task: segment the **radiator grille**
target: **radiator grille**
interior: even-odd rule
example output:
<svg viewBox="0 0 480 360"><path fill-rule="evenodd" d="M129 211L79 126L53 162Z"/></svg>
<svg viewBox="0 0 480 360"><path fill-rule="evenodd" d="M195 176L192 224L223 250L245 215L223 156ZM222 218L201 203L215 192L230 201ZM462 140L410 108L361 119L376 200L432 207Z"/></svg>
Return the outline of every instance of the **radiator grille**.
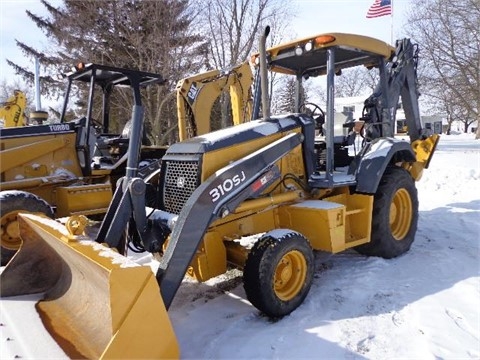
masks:
<svg viewBox="0 0 480 360"><path fill-rule="evenodd" d="M199 186L198 179L199 179L198 172L199 170L198 161L168 161L166 165L166 171L163 198L165 210L171 213L179 214L184 205L195 189Z"/></svg>

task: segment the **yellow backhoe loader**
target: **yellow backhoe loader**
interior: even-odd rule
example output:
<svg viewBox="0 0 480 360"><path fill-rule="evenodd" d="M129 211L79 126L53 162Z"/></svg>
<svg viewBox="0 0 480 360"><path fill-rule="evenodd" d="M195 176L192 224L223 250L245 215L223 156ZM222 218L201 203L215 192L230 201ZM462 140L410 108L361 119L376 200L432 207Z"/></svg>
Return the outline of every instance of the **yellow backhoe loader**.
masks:
<svg viewBox="0 0 480 360"><path fill-rule="evenodd" d="M19 90L15 90L14 95L8 98L6 102L1 104L0 111L0 119L1 127L8 127L25 126L26 124L24 113L26 106L26 98L24 93Z"/></svg>
<svg viewBox="0 0 480 360"><path fill-rule="evenodd" d="M313 280L315 249L336 253L352 248L363 254L391 258L404 254L414 241L418 217L418 199L415 184L433 156L438 137L425 132L419 117L417 75L418 48L408 39L397 40L395 48L374 38L352 34L330 33L306 38L265 49L268 27L260 40L260 52L251 58L257 66L256 85L253 113L259 113L260 102L263 118L186 140L170 146L162 159L155 188L157 197L154 205L146 203L146 183L137 173L139 144L130 142L126 176L119 181L111 204L97 234L85 236L86 219L80 216L63 219L62 223L37 215L20 215L22 248L0 275L2 297L45 291L45 298L37 305L44 324L70 357L106 358L168 358L178 356L179 351L168 315L168 310L185 275L204 281L225 272L230 265L243 270L243 280L247 299L267 316L278 318L295 310L307 296ZM376 90L366 100L362 117L344 125L345 135L336 135L334 131L334 99L335 77L341 70L360 65L379 72L380 80ZM319 76L327 79L327 95L325 111L318 106L309 114L303 113L298 90L296 97L297 112L275 116L270 114L267 87L268 69L294 76L300 90L301 82ZM138 250L146 250L159 257L159 267L155 275L147 268L135 266L124 256L123 231L128 228L128 242ZM400 96L404 105L411 141L395 139L395 112ZM262 234L250 249L238 239L254 234ZM44 262L55 261L62 265L39 270ZM133 126L133 137L140 137L139 127ZM141 114L142 105L136 104L134 113ZM133 123L142 123L139 115Z"/></svg>
<svg viewBox="0 0 480 360"><path fill-rule="evenodd" d="M16 214L20 211L28 211L34 213L42 213L50 217L60 217L77 214L92 215L105 213L112 198L112 190L116 180L125 174L126 157L125 152L128 132L121 135L109 133L110 107L110 95L119 88L130 88L134 104L140 96L141 87L164 82L160 75L111 67L101 65L92 64L78 68L67 76L67 87L59 123L45 125L8 127L0 129L0 197L1 251L2 265L6 264L20 244ZM75 101L74 87L83 85L89 87L86 115L71 121L67 121L67 111ZM142 158L160 158L165 150L142 149ZM97 103L93 101L95 92L99 92L103 100L100 111L96 111ZM95 123L92 116L95 112L102 115L102 124Z"/></svg>
<svg viewBox="0 0 480 360"><path fill-rule="evenodd" d="M177 106L180 141L193 137L211 132L211 123L210 118L212 113L212 109L215 102L221 94L228 93L230 97L232 110L233 125L237 125L245 122L251 120L251 100L252 74L250 65L247 61L238 65L222 70L214 70L202 73L180 80L177 84L176 92L177 94Z"/></svg>
<svg viewBox="0 0 480 360"><path fill-rule="evenodd" d="M4 106L0 115L5 116L7 129L0 129L0 166L1 178L0 191L1 253L2 265L6 264L20 246L16 213L26 211L45 214L50 217L62 217L72 215L97 215L105 213L111 200L116 181L125 174L129 137L132 121L127 122L121 134L112 133L110 124L116 108L111 103L112 94L128 87L134 99L134 103L138 103L141 89L154 84L160 84L164 81L160 75L96 64L80 65L67 75L67 88L60 123L38 126L24 127L23 112L26 100L24 94L18 91ZM250 89L252 82L252 74L248 62L224 71L217 70L199 74L180 80L177 87L178 126L180 141L194 135L200 135L210 131L210 113L214 102L226 89L231 93L234 124L249 120L247 110L250 98ZM159 166L159 161L167 146L143 146L140 151L141 176L145 177ZM86 85L90 88L86 116L67 122L66 117L74 102L74 86ZM96 93L100 93L102 101L93 101ZM101 116L101 121L94 121L95 116ZM196 97L192 95L196 85Z"/></svg>

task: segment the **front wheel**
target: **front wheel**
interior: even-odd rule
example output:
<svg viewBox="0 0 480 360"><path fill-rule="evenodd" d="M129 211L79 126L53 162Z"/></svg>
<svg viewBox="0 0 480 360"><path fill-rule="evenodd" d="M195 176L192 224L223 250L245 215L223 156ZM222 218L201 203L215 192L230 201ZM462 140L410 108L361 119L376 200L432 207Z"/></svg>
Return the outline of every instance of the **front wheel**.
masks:
<svg viewBox="0 0 480 360"><path fill-rule="evenodd" d="M362 254L370 256L377 256L385 258L394 258L408 251L413 243L417 229L418 215L418 200L416 187L413 179L405 169L401 168L387 168L382 178L374 198L372 221L371 241L366 244L355 247L355 250Z"/></svg>
<svg viewBox="0 0 480 360"><path fill-rule="evenodd" d="M17 214L21 212L38 213L44 214L53 219L54 215L52 209L48 203L34 194L22 191L4 191L0 193L0 204L1 242L1 265L3 266L7 264L21 245L21 241L17 219Z"/></svg>
<svg viewBox="0 0 480 360"><path fill-rule="evenodd" d="M246 261L243 278L245 292L249 301L262 312L271 317L280 317L289 314L300 305L308 294L313 279L314 265L314 258L313 251L307 239L297 232L276 230L262 236L254 245Z"/></svg>

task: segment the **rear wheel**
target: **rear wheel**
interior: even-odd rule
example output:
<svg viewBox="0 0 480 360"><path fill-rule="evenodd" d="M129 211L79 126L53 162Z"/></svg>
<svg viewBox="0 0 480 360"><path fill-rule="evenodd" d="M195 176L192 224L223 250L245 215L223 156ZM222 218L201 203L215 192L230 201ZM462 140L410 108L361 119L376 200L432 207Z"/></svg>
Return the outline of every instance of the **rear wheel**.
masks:
<svg viewBox="0 0 480 360"><path fill-rule="evenodd" d="M0 193L0 206L1 242L1 264L2 266L6 265L16 252L21 244L17 219L17 214L20 212L41 213L46 215L52 219L54 215L52 209L48 203L36 195L22 191L4 191Z"/></svg>
<svg viewBox="0 0 480 360"><path fill-rule="evenodd" d="M408 172L402 168L388 168L382 178L374 198L371 241L367 244L361 245L355 248L359 253L370 256L379 256L385 258L392 258L400 255L409 250L413 242L417 228L418 216L418 199L414 181Z"/></svg>
<svg viewBox="0 0 480 360"><path fill-rule="evenodd" d="M285 232L276 231L263 235L253 247L247 259L244 269L243 281L247 299L256 307L270 317L280 317L290 313L300 305L308 294L313 279L314 265L314 255L308 240L298 233L293 231Z"/></svg>

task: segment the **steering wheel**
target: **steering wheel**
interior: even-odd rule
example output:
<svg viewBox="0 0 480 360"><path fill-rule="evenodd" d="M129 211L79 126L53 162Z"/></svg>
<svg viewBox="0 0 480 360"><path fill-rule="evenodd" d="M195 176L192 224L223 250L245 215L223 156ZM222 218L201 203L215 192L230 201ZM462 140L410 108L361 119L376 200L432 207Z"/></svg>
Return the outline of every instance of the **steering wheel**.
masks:
<svg viewBox="0 0 480 360"><path fill-rule="evenodd" d="M299 107L299 111L303 113L307 114L313 117L315 121L316 127L317 130L318 128L323 135L323 125L325 122L325 113L322 108L318 105L310 102L305 102ZM313 108L313 110L307 107L308 106L314 107Z"/></svg>

